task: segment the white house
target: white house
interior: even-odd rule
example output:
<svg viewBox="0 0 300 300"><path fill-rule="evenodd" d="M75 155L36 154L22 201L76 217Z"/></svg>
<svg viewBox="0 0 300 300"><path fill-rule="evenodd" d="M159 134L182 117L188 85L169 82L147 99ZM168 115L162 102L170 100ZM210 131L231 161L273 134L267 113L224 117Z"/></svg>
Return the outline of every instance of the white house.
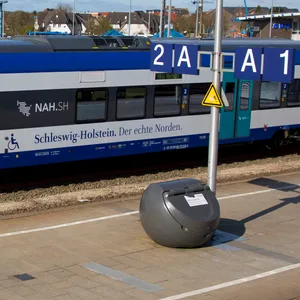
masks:
<svg viewBox="0 0 300 300"><path fill-rule="evenodd" d="M131 13L131 18L130 35L150 35L158 31L159 27L159 16L154 15L150 13L148 13L141 11L136 11ZM107 17L113 29L117 30L124 34L124 35L128 35L129 31L129 13L119 12L114 12L107 14L106 19ZM149 20L150 22L150 28L149 25Z"/></svg>
<svg viewBox="0 0 300 300"><path fill-rule="evenodd" d="M73 25L73 13L67 13L61 10L50 10L48 11L43 11L38 14L38 18L39 30L42 31L68 33L68 34L72 33ZM74 17L74 22L75 34L83 34L86 32L87 28L88 19L93 17L86 14L78 14L76 13Z"/></svg>

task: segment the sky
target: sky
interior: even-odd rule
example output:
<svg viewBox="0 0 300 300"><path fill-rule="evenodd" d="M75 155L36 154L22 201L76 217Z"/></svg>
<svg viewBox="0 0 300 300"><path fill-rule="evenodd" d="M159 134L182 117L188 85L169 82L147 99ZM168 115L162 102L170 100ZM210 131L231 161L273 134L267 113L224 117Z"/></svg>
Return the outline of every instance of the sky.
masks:
<svg viewBox="0 0 300 300"><path fill-rule="evenodd" d="M98 12L109 11L128 11L130 0L75 0L76 6L76 10L81 12L88 11ZM8 2L5 6L5 10L12 11L18 10L31 11L40 11L46 8L55 8L58 3L67 3L73 6L74 0L45 0L41 1L33 0L8 0ZM161 0L131 0L132 10L160 9L161 4ZM195 5L193 5L191 0L172 0L172 5L179 8L188 8L190 12L195 11ZM272 3L272 0L247 0L247 5L250 7L254 7L258 5L263 6L271 7ZM223 6L244 6L244 0L223 0ZM297 8L300 10L300 0L284 0L284 6L291 8ZM204 0L204 10L209 10L215 8L216 0ZM273 0L274 6L278 6L282 5L282 0ZM170 2L167 0L167 4Z"/></svg>

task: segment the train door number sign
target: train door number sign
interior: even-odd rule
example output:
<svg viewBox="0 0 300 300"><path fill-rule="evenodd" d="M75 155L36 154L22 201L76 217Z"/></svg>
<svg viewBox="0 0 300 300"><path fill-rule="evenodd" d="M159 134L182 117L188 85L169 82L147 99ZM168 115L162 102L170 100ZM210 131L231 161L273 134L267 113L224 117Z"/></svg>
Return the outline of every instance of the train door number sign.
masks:
<svg viewBox="0 0 300 300"><path fill-rule="evenodd" d="M235 63L235 76L237 79L254 80L258 80L288 83L292 82L294 78L295 60L295 49L267 48L247 48L241 47L236 50Z"/></svg>
<svg viewBox="0 0 300 300"><path fill-rule="evenodd" d="M198 46L194 45L168 44L155 43L151 43L151 64L150 69L151 71L171 73L199 75L198 66Z"/></svg>

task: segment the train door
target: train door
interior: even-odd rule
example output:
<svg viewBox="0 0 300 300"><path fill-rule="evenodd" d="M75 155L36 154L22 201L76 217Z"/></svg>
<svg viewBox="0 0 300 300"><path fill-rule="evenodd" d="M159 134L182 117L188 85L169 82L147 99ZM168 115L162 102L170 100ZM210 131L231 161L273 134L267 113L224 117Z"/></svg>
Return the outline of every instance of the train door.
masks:
<svg viewBox="0 0 300 300"><path fill-rule="evenodd" d="M248 137L250 134L251 117L252 99L252 81L248 81L242 80L238 82L237 103L238 104L236 122L236 128L235 137Z"/></svg>
<svg viewBox="0 0 300 300"><path fill-rule="evenodd" d="M219 138L222 139L226 139L233 138L235 135L235 129L236 107L236 101L237 97L236 93L236 89L237 79L236 81L232 72L224 72L223 74L223 78L222 87L226 95L229 105L228 107L222 107L221 110L220 123Z"/></svg>
<svg viewBox="0 0 300 300"><path fill-rule="evenodd" d="M252 102L252 82L243 80L239 81L234 78L234 72L224 72L223 77L223 81L222 86L230 106L221 108L220 125L219 139L227 139L241 137L246 137L250 135L251 112Z"/></svg>

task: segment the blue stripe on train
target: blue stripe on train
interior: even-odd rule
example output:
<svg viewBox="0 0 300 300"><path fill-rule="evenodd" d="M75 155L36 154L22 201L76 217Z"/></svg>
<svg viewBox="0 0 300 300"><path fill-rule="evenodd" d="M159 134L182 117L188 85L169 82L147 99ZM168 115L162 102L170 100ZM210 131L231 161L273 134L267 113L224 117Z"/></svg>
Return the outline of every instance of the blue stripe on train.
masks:
<svg viewBox="0 0 300 300"><path fill-rule="evenodd" d="M2 154L0 157L0 169L14 168L17 167L64 162L120 156L139 154L189 148L208 146L209 136L208 134L203 134L201 135L195 135L169 138L151 139L147 140L123 142L115 143L73 147L63 148L57 148L35 151L30 151L26 152ZM251 137L229 139L219 141L220 144L227 144L249 142L249 141L269 139L280 127L273 127L265 131L262 129L257 129L251 130ZM292 127L299 127L299 125L289 126Z"/></svg>
<svg viewBox="0 0 300 300"><path fill-rule="evenodd" d="M150 68L150 53L141 51L137 52L93 52L89 53L85 52L71 52L39 53L26 53L0 54L0 73L20 73L43 72L60 72L83 71L121 70L148 69Z"/></svg>
<svg viewBox="0 0 300 300"><path fill-rule="evenodd" d="M60 72L83 71L121 70L150 69L150 51L120 52L112 52L66 52L44 53L0 53L0 73L22 73L45 72ZM230 68L232 64L232 57L225 57L226 68ZM209 64L209 59L208 55L204 55L202 64L207 67ZM300 51L297 51L296 58L296 64L300 66Z"/></svg>

